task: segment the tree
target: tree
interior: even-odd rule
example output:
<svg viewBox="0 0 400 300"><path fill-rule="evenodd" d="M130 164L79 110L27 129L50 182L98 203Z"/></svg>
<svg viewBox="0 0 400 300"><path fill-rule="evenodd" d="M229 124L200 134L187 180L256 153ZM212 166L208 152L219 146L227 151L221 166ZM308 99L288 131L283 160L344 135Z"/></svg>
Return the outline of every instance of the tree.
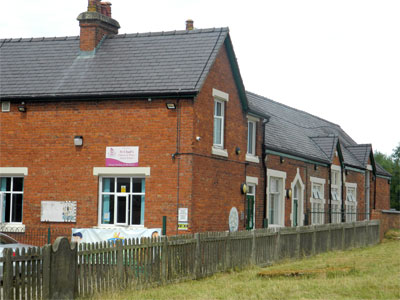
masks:
<svg viewBox="0 0 400 300"><path fill-rule="evenodd" d="M392 174L390 193L390 200L391 208L396 208L394 209L400 210L400 142L397 147L393 149L393 153L389 156L388 156L378 151L377 150L374 154L375 161L381 165L385 170Z"/></svg>

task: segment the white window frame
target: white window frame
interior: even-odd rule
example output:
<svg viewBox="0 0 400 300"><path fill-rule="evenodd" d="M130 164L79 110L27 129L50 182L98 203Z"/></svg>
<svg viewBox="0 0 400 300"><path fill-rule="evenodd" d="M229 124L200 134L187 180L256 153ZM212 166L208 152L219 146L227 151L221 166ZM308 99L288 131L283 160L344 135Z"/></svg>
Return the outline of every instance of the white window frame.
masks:
<svg viewBox="0 0 400 300"><path fill-rule="evenodd" d="M267 209L268 225L270 227L284 227L285 225L285 193L286 179L287 175L286 172L279 171L277 170L267 169ZM280 189L279 206L278 222L271 224L270 221L271 221L269 217L270 209L270 205L271 199L270 195L271 189L270 191L271 185L271 178L277 178L282 180L282 185Z"/></svg>
<svg viewBox="0 0 400 300"><path fill-rule="evenodd" d="M141 224L131 224L131 215L128 214L128 207L130 204L132 208L133 196L145 196L146 192L134 193L131 188L130 193L122 193L116 191L117 183L118 178L130 178L130 187L132 187L132 179L140 179L145 180L144 176L130 176L112 175L108 174L99 176L99 197L98 220L98 227L103 228L127 227L132 228L144 228L145 199L143 202L141 209ZM114 195L114 224L102 224L102 206L103 202L102 200L102 196L107 194ZM126 221L125 223L117 223L117 209L116 209L118 197L126 197L127 202L126 203L126 213L125 217ZM103 178L114 178L114 192L103 192ZM129 199L129 196L131 196L130 203L128 203Z"/></svg>
<svg viewBox="0 0 400 300"><path fill-rule="evenodd" d="M342 184L341 179L341 167L336 165L332 165L331 168L331 176L330 180L331 184L331 217L332 223L341 223L341 208L342 204L341 193ZM337 179L335 175L335 173L337 175ZM334 190L338 192L335 193ZM336 178L336 180L332 179Z"/></svg>
<svg viewBox="0 0 400 300"><path fill-rule="evenodd" d="M213 88L212 93L213 99L214 97L213 119L213 139L212 154L221 156L226 157L228 157L228 153L226 149L224 149L225 141L224 142L225 130L225 124L226 114L225 116L226 107L225 102L229 102L229 94L226 93ZM221 143L218 144L214 143L215 137L215 120L216 118L221 120L221 135L220 137ZM221 116L217 116L215 115L216 111L216 107L217 103L221 103Z"/></svg>
<svg viewBox="0 0 400 300"><path fill-rule="evenodd" d="M246 184L249 186L253 186L253 194L249 194L252 195L254 195L253 212L253 229L255 229L256 219L256 208L255 210L256 204L256 190L258 183L258 178L256 177L246 176Z"/></svg>
<svg viewBox="0 0 400 300"><path fill-rule="evenodd" d="M326 180L321 178L314 177L310 177L311 187L311 195L310 199L311 207L311 224L313 225L317 225L324 224L325 222L325 201L324 192ZM313 203L315 207L315 205L319 205L322 207L321 214L317 214L313 213ZM321 189L320 193L314 193L314 186L316 185L320 185Z"/></svg>
<svg viewBox="0 0 400 300"><path fill-rule="evenodd" d="M102 177L113 177L140 178L145 179L150 177L151 171L151 167L93 167L93 175L98 177L99 182L98 209L98 228L113 228L120 227L120 225L106 224L101 224L102 216ZM144 204L145 205L141 208L143 212L143 220L142 224L138 225L128 225L129 228L145 228L145 220L144 216L146 199ZM145 191L144 195L147 193ZM131 195L134 193L130 193Z"/></svg>
<svg viewBox="0 0 400 300"><path fill-rule="evenodd" d="M246 155L245 159L250 162L259 163L259 158L256 154L257 132L257 124L260 120L261 119L248 115L247 118L247 145ZM249 126L250 122L253 126L253 128L252 137L249 137ZM250 138L251 138L253 149L249 149L249 142Z"/></svg>
<svg viewBox="0 0 400 300"><path fill-rule="evenodd" d="M3 101L2 100L1 105L2 112L10 112L11 105L10 101Z"/></svg>
<svg viewBox="0 0 400 300"><path fill-rule="evenodd" d="M305 186L301 179L299 168L297 168L297 173L294 179L291 184L292 196L291 203L292 201L292 211L290 216L291 220L291 225L294 226L294 218L293 214L294 200L294 187L295 187L298 182L300 186L300 190L298 193L300 197L299 196L298 202L298 206L300 217L298 221L298 226L303 226L304 224L304 202L305 196L304 198Z"/></svg>
<svg viewBox="0 0 400 300"><path fill-rule="evenodd" d="M25 226L23 223L24 216L23 215L23 207L22 210L22 222L12 222L2 223L3 198L4 193L0 191L0 227L3 232L25 232ZM25 189L25 177L28 176L28 168L24 167L0 167L0 177L9 177L13 178L15 177L24 178L23 188L23 192L11 192L14 193L22 194L24 198ZM24 204L24 200L22 202L24 206Z"/></svg>
<svg viewBox="0 0 400 300"><path fill-rule="evenodd" d="M346 190L346 202L345 200L346 208L346 222L353 222L357 221L357 207L358 203L357 198L357 184L355 183L350 183L346 182L345 184ZM348 197L352 194L348 191L351 189L354 190L354 197Z"/></svg>

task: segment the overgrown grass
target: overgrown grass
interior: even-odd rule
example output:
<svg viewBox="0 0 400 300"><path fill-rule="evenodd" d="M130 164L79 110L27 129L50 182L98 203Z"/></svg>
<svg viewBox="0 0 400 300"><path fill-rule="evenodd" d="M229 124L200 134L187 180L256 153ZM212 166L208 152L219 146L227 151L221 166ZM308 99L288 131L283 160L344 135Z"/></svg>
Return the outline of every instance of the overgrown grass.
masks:
<svg viewBox="0 0 400 300"><path fill-rule="evenodd" d="M367 248L325 253L311 258L307 258L297 261L291 261L283 262L267 268L254 267L243 271L218 274L206 279L196 281L192 281L139 291L134 290L126 291L116 294L109 293L99 295L94 299L241 299L400 299L400 241L393 240ZM351 272L327 272L309 276L265 278L256 275L263 270L306 270L332 268L351 268Z"/></svg>

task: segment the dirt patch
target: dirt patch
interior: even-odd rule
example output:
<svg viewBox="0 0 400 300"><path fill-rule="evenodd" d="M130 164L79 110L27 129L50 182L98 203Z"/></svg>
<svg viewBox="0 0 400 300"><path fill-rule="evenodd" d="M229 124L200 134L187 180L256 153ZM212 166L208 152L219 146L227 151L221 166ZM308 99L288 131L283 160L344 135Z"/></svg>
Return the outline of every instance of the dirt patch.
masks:
<svg viewBox="0 0 400 300"><path fill-rule="evenodd" d="M259 272L257 275L263 277L269 278L280 277L289 277L306 276L320 274L326 274L331 273L340 274L347 274L355 268L350 267L346 267L338 268L329 267L327 268L312 269L298 270L275 270L267 271L269 270Z"/></svg>

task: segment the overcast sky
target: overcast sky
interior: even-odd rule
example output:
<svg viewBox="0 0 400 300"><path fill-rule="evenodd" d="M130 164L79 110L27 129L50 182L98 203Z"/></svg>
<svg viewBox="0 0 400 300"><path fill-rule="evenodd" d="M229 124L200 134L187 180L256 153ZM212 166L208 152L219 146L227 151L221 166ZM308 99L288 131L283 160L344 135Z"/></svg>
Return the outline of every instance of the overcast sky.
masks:
<svg viewBox="0 0 400 300"><path fill-rule="evenodd" d="M149 1L121 0L110 0L112 4L112 15L121 25L120 33L180 30L185 29L185 20L191 18L196 28L229 27L232 40L244 83L247 90L313 114L338 124L358 143L372 143L373 148L389 155L400 142L400 0L394 0L230 0L153 0ZM8 0L1 3L0 38L43 37L79 35L78 15L87 9L87 0Z"/></svg>

